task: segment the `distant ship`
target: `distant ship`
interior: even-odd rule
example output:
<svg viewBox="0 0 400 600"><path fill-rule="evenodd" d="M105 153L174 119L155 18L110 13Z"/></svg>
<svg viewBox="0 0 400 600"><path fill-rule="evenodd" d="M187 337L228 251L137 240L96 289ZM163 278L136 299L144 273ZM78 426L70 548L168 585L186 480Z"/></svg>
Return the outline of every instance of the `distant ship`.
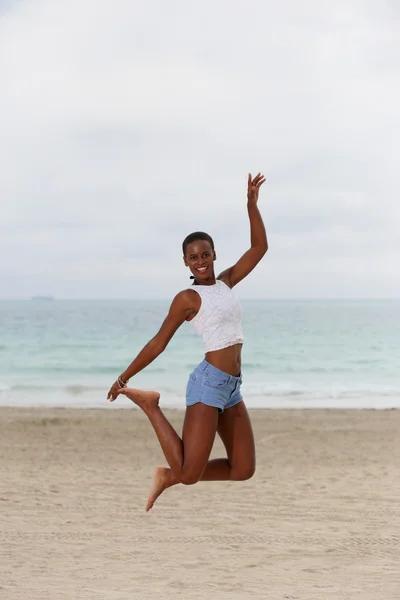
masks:
<svg viewBox="0 0 400 600"><path fill-rule="evenodd" d="M31 301L32 300L38 301L36 300L43 301L50 301L54 300L54 297L49 295L38 295L40 296L35 296L31 297Z"/></svg>

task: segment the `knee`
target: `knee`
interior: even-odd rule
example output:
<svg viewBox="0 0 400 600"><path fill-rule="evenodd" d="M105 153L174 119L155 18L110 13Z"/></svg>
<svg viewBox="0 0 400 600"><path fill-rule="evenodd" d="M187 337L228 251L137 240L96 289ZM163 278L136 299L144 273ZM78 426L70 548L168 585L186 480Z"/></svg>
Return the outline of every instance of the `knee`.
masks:
<svg viewBox="0 0 400 600"><path fill-rule="evenodd" d="M247 465L241 466L240 468L232 469L232 479L235 481L245 481L250 479L254 476L256 468L254 463L250 463Z"/></svg>
<svg viewBox="0 0 400 600"><path fill-rule="evenodd" d="M188 471L190 472L183 472L180 477L180 482L185 485L192 485L197 484L201 477L201 474L200 474Z"/></svg>

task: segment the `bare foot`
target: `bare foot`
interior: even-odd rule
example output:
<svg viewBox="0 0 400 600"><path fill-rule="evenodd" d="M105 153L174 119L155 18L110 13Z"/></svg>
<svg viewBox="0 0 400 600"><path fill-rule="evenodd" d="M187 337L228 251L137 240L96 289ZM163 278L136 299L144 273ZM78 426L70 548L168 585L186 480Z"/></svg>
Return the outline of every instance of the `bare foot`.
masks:
<svg viewBox="0 0 400 600"><path fill-rule="evenodd" d="M153 485L147 503L146 507L146 511L149 511L153 506L156 500L162 493L167 488L179 483L177 479L173 473L171 469L162 467L157 467L154 474Z"/></svg>
<svg viewBox="0 0 400 600"><path fill-rule="evenodd" d="M146 411L158 407L160 395L158 392L150 391L144 391L131 388L125 387L121 389L120 393L124 395L128 398L143 410Z"/></svg>

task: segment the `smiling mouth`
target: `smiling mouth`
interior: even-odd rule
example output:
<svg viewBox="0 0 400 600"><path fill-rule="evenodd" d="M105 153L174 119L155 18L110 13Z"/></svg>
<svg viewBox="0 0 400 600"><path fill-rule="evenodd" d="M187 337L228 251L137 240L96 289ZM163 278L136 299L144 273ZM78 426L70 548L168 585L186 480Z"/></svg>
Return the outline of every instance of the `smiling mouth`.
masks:
<svg viewBox="0 0 400 600"><path fill-rule="evenodd" d="M204 267L196 269L197 272L201 273L205 273L207 271L208 267Z"/></svg>

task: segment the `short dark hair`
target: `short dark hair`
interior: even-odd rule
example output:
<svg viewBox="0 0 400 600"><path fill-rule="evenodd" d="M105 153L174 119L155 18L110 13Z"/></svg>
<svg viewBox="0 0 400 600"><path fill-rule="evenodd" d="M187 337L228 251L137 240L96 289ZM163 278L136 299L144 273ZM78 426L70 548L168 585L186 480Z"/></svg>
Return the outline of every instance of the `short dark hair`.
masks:
<svg viewBox="0 0 400 600"><path fill-rule="evenodd" d="M194 232L188 235L183 242L182 245L183 254L185 255L187 247L187 246L195 241L200 240L208 241L210 244L213 251L214 251L214 244L213 240L210 235L206 234L208 233L197 231L199 232Z"/></svg>

